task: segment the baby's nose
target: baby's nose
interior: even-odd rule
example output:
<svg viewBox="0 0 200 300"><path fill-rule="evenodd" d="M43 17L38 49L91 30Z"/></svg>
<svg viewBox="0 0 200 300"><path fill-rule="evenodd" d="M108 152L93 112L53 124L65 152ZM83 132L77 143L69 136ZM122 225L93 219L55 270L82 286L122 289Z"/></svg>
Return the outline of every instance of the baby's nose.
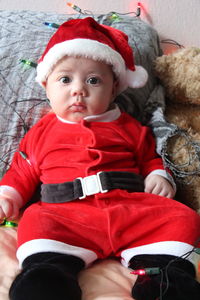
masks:
<svg viewBox="0 0 200 300"><path fill-rule="evenodd" d="M72 96L84 96L82 97L86 96L86 89L84 84L79 82L80 83L77 83L72 86L71 93Z"/></svg>

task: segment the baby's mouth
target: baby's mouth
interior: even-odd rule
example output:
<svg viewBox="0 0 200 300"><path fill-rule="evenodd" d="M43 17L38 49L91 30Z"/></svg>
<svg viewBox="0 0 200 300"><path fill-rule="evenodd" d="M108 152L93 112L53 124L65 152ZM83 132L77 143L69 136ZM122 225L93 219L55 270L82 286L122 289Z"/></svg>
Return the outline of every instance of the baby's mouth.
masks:
<svg viewBox="0 0 200 300"><path fill-rule="evenodd" d="M81 112L85 110L86 108L86 106L84 104L80 103L75 103L70 106L70 110L74 112Z"/></svg>

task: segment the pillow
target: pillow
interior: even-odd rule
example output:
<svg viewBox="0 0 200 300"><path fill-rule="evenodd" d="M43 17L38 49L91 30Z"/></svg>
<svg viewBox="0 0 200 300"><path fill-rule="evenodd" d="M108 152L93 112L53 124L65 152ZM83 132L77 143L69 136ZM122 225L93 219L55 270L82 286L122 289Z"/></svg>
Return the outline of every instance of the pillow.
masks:
<svg viewBox="0 0 200 300"><path fill-rule="evenodd" d="M43 51L47 42L56 29L42 24L46 22L60 24L69 19L79 17L83 18L89 15L70 15L41 12L23 11L0 11L0 84L1 88L0 93L0 169L1 175L7 170L11 161L13 154L17 149L20 140L31 126L36 123L38 119L50 109L46 98L45 91L35 82L36 70L21 63L21 60L28 60L36 63ZM121 108L134 116L145 124L151 113L158 105L164 107L164 96L162 88L158 85L157 80L153 73L153 68L152 63L161 53L157 32L150 26L138 18L127 16L120 17L120 20L112 21L110 14L93 17L100 23L112 26L125 32L129 37L129 41L135 53L135 63L144 66L147 70L149 74L149 80L145 87L138 89L129 89L116 99Z"/></svg>

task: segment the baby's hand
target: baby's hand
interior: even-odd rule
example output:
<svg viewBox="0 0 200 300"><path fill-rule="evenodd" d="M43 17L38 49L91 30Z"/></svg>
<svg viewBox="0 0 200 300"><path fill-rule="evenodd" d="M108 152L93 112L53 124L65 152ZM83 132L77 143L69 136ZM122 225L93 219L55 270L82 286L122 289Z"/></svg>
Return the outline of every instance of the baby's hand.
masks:
<svg viewBox="0 0 200 300"><path fill-rule="evenodd" d="M169 198L173 198L175 194L175 192L172 186L168 180L163 177L159 175L153 174L149 174L145 179L144 183L145 187L145 192L154 194L162 196Z"/></svg>
<svg viewBox="0 0 200 300"><path fill-rule="evenodd" d="M0 195L0 220L4 219L5 218L14 219L18 216L19 212L19 210L20 206L18 202L16 204L13 200L2 195Z"/></svg>

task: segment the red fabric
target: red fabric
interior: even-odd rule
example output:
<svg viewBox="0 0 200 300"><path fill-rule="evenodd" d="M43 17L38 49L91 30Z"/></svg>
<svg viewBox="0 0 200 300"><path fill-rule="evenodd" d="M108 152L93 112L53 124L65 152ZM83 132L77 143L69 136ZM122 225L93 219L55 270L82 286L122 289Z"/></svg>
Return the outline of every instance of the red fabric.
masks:
<svg viewBox="0 0 200 300"><path fill-rule="evenodd" d="M120 255L121 251L128 248L163 241L179 241L193 245L200 235L200 217L193 211L187 207L173 200L155 195L144 193L130 193L126 191L114 190L104 194L96 194L85 199L59 204L51 204L39 202L33 205L26 210L18 227L19 245L29 240L36 239L51 239L92 250L97 253L98 257L105 257L109 255ZM1 185L9 185L18 190L23 197L25 202L29 199L40 180L44 183L59 183L94 174L99 171L131 171L137 173L141 173L144 177L155 169L163 169L162 160L155 154L155 143L149 128L141 126L138 122L124 112L117 120L110 122L91 122L83 121L79 124L69 124L63 123L53 114L47 115L31 129L21 143L20 150L26 153L31 165L17 152L10 169L1 181Z"/></svg>
<svg viewBox="0 0 200 300"><path fill-rule="evenodd" d="M49 41L43 54L39 62L41 62L49 50L56 44L66 41L74 39L78 39L82 38L83 39L94 40L99 42L108 46L119 53L123 57L125 64L127 68L133 71L135 70L133 52L132 48L128 45L128 36L120 30L113 28L109 26L103 25L98 24L93 18L89 17L82 19L74 19L66 22L61 25L56 32Z"/></svg>
<svg viewBox="0 0 200 300"><path fill-rule="evenodd" d="M200 217L191 209L173 200L151 194L137 193L129 193L125 191L114 190L104 194L99 194L89 197L85 200L78 200L67 203L59 204L37 203L28 208L21 220L18 230L18 246L22 245L26 241L37 239L48 239L58 241L75 246L91 250L96 253L98 258L103 258L111 256L120 256L122 250L164 241L176 241L194 245L200 234ZM159 254L159 247L156 252Z"/></svg>
<svg viewBox="0 0 200 300"><path fill-rule="evenodd" d="M28 155L27 156L31 163L31 167L19 152L16 153L11 167L4 177L0 184L14 187L21 195L26 202L30 199L37 185L40 181L44 183L60 183L73 180L78 177L83 177L95 174L99 171L128 171L142 174L145 178L151 171L158 169L163 169L163 165L162 161L155 152L155 142L153 137L149 128L145 127L128 115L124 113L117 120L110 122L91 122L83 121L79 124L68 124L60 122L54 114L50 114L46 116L33 127L22 141L19 149Z"/></svg>

